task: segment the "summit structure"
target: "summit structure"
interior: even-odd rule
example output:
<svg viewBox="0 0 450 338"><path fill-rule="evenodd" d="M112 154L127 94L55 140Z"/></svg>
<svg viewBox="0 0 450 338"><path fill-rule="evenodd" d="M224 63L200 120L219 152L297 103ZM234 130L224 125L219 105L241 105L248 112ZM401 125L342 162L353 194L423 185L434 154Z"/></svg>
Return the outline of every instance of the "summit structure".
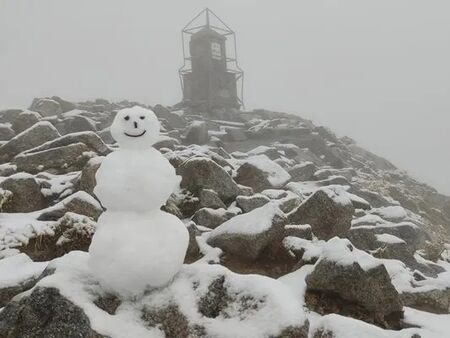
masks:
<svg viewBox="0 0 450 338"><path fill-rule="evenodd" d="M237 61L235 32L207 7L194 17L182 30L182 38L184 63L179 72L183 95L183 103L199 111L210 112L215 109L228 108L240 108L243 104L243 80L244 74Z"/></svg>

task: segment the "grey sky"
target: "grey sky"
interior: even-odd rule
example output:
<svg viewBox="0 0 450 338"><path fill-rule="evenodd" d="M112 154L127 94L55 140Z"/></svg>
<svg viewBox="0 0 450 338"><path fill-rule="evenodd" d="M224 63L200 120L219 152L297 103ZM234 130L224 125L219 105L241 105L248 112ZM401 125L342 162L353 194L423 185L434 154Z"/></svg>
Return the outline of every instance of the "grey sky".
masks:
<svg viewBox="0 0 450 338"><path fill-rule="evenodd" d="M33 97L55 95L74 100L104 97L112 100L131 99L153 104L157 103L172 104L181 98L177 70L181 63L180 30L189 18L208 5L237 32L240 63L246 74L245 96L248 108L269 108L297 113L314 121L328 126L340 135L350 135L365 147L389 159L415 176L450 194L450 22L450 2L446 0L334 0L289 0L275 1L253 0L43 0L0 0L0 108L28 106Z"/></svg>

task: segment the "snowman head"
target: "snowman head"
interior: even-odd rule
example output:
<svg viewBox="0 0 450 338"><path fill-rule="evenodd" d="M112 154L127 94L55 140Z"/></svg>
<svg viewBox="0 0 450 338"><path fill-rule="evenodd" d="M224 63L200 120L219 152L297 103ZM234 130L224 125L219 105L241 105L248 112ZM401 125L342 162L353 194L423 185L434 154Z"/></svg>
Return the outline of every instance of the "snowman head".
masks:
<svg viewBox="0 0 450 338"><path fill-rule="evenodd" d="M155 115L151 110L138 106L131 107L120 110L117 114L111 126L111 132L112 136L117 142L122 149L144 149L149 148L157 141L160 129L160 124Z"/></svg>

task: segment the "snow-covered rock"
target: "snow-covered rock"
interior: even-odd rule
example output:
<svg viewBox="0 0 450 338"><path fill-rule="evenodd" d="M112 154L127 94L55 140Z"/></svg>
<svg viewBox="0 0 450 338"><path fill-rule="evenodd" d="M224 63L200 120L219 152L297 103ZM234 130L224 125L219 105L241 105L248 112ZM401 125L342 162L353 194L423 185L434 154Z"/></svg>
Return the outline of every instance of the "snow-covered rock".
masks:
<svg viewBox="0 0 450 338"><path fill-rule="evenodd" d="M239 193L239 189L237 185L228 173L214 161L208 158L195 158L195 157L185 162L179 169L182 177L181 187L189 190L194 193L198 193L203 189L210 189L216 192L224 202L228 202L236 197Z"/></svg>
<svg viewBox="0 0 450 338"><path fill-rule="evenodd" d="M248 186L254 189L255 192L260 192L266 189L279 188L284 186L292 177L279 165L270 159L265 155L256 155L244 160L244 163L239 168L237 172L236 181L240 184Z"/></svg>
<svg viewBox="0 0 450 338"><path fill-rule="evenodd" d="M279 208L277 203L273 202L244 214L236 216L219 226L210 233L207 242L212 246L219 247L225 252L239 257L245 260L254 260L270 245L275 245L282 240L283 232L283 228L286 222L285 214Z"/></svg>
<svg viewBox="0 0 450 338"><path fill-rule="evenodd" d="M310 224L315 235L321 239L329 239L335 236L342 236L350 229L354 208L350 199L345 195L327 188L323 188L315 192L298 207L288 214L289 222L293 224Z"/></svg>

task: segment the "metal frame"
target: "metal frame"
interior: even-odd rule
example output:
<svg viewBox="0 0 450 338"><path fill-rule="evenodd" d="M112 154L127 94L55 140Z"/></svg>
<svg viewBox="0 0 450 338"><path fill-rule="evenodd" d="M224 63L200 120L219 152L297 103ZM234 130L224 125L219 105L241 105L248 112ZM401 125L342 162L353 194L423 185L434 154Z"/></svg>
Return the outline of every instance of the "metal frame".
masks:
<svg viewBox="0 0 450 338"><path fill-rule="evenodd" d="M237 45L235 32L212 11L208 8L206 8L198 13L182 30L181 35L183 50L183 66L179 68L179 74L180 82L183 94L184 96L184 86L183 75L190 73L192 70L191 63L191 57L187 55L187 50L190 50L186 46L187 37L194 34L205 27L214 30L223 36L232 36L232 54L235 57L226 57L227 71L236 74L236 83L238 90L237 100L243 109L245 109L244 100L244 72L240 67L237 60ZM223 26L211 25L211 18L219 21L217 22ZM194 25L203 15L203 24L198 25ZM210 109L211 107L211 102L207 102Z"/></svg>

